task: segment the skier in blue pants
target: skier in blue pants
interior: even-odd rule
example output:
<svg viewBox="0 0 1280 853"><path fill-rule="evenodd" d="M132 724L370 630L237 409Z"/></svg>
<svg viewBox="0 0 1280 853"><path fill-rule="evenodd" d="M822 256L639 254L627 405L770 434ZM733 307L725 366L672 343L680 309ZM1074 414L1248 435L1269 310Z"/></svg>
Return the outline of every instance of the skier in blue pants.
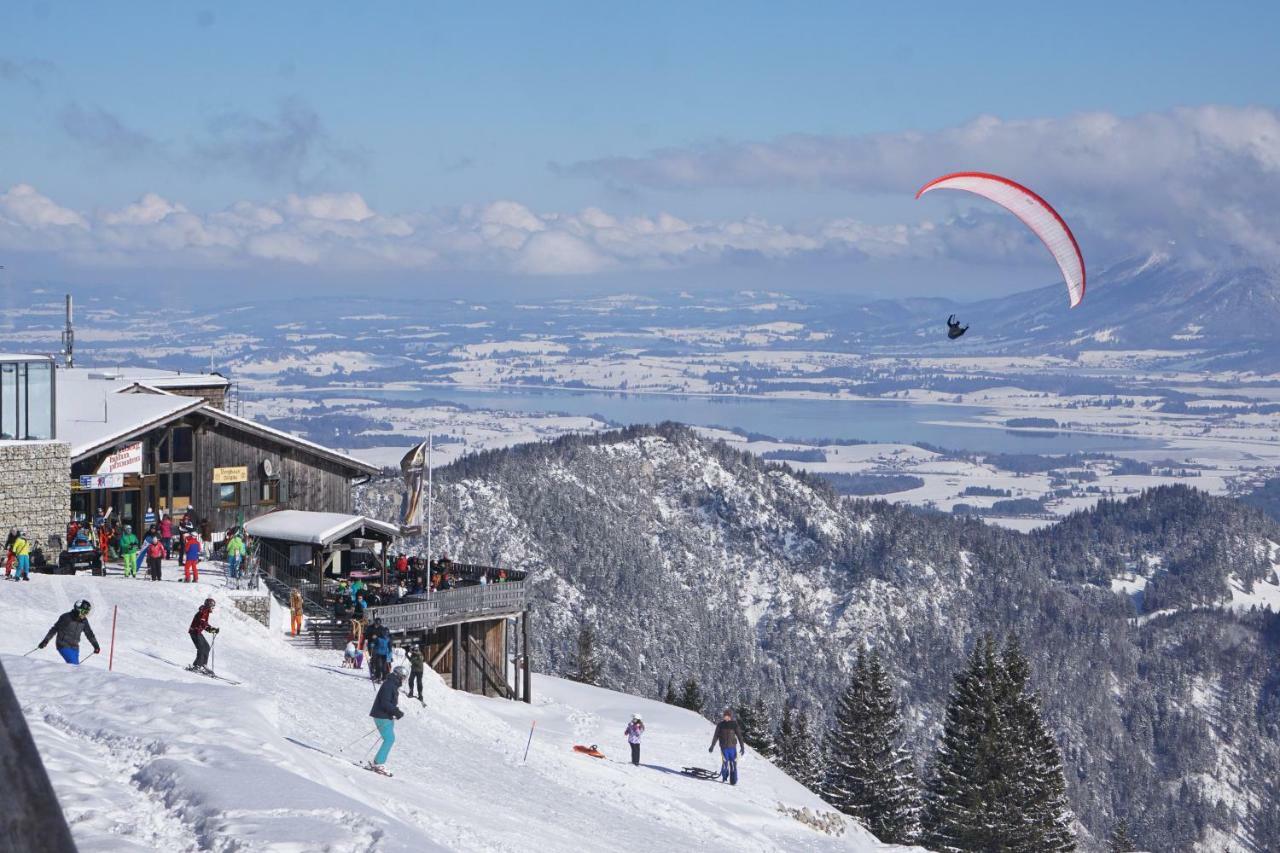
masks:
<svg viewBox="0 0 1280 853"><path fill-rule="evenodd" d="M69 664L76 665L80 662L79 651L82 634L87 637L94 650L94 655L101 652L100 646L88 621L88 616L91 611L91 604L86 600L79 600L69 612L61 615L37 647L43 649L51 639L56 639L55 647L64 660Z"/></svg>
<svg viewBox="0 0 1280 853"><path fill-rule="evenodd" d="M395 740L394 721L403 717L403 713L398 707L399 690L406 677L406 669L398 665L382 683L370 713L381 736L382 742L373 762L368 769L383 775L390 775L385 768L385 764Z"/></svg>
<svg viewBox="0 0 1280 853"><path fill-rule="evenodd" d="M723 720L717 724L711 745L707 752L712 752L718 743L722 754L721 781L727 781L732 785L736 785L738 780L737 759L740 751L745 753L745 745L742 740L738 725L730 709L726 709L723 713Z"/></svg>

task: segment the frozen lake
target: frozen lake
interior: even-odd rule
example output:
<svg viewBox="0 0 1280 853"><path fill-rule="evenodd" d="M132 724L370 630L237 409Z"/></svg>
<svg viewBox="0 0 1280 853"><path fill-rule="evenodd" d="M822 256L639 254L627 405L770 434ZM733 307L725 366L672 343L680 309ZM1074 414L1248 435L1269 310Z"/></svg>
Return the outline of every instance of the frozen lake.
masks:
<svg viewBox="0 0 1280 853"><path fill-rule="evenodd" d="M1083 451L1120 453L1161 448L1163 443L1151 440L1066 432L1042 433L934 424L929 421L974 419L990 410L974 407L882 401L693 396L551 389L480 389L451 386L435 386L418 390L345 389L297 393L297 397L364 396L380 399L410 401L442 401L479 409L595 416L620 424L655 423L670 420L698 426L729 427L781 438L859 440L875 442L926 443L950 449L989 452L1061 453Z"/></svg>

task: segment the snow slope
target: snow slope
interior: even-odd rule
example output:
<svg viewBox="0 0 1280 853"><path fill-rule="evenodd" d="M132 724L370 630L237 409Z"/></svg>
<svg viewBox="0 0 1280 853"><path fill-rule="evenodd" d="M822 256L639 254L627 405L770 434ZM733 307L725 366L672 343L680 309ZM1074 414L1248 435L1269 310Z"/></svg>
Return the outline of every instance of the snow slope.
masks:
<svg viewBox="0 0 1280 853"><path fill-rule="evenodd" d="M453 692L437 677L427 675L425 705L405 699L388 780L355 768L347 759L362 760L374 742L369 711L374 691L366 676L338 667L339 654L292 644L236 610L220 580L196 586L108 578L35 576L30 584L0 583L0 652L81 851L252 851L611 850L890 851L850 820L837 838L781 812L781 806L830 815L830 807L762 759L750 754L741 762L742 782L735 788L675 774L684 765L716 766L706 751L713 726L693 713L644 699L546 677L535 677L533 706ZM105 650L77 669L61 663L50 647L24 658L59 614L81 596L94 602L93 625ZM222 626L213 659L219 674L244 682L236 687L185 672L194 652L185 632L190 617L206 594L220 601L212 623ZM625 764L624 722L638 711L648 723L641 768ZM120 606L113 673L105 671L113 605ZM610 757L605 762L574 753L573 743L597 743ZM527 763L520 761L531 724L538 723Z"/></svg>

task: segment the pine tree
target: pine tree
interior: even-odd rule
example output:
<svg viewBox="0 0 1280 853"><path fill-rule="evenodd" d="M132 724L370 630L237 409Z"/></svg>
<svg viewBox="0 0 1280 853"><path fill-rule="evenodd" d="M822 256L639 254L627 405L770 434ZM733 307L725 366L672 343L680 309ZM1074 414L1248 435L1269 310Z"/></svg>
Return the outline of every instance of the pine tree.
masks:
<svg viewBox="0 0 1280 853"><path fill-rule="evenodd" d="M584 621L581 625L577 642L576 669L572 676L573 680L586 684L595 685L599 684L602 666L597 653L594 630L588 622Z"/></svg>
<svg viewBox="0 0 1280 853"><path fill-rule="evenodd" d="M1006 642L1002 657L1001 707L1004 726L1013 764L1005 770L1014 786L1015 796L1007 803L1014 808L1009 822L1019 828L1013 849L1051 853L1065 853L1076 849L1075 839L1070 827L1073 816L1068 803L1060 749L1044 724L1038 696L1029 688L1030 666L1015 637L1010 637Z"/></svg>
<svg viewBox="0 0 1280 853"><path fill-rule="evenodd" d="M1131 853L1138 849L1130 835L1127 820L1120 818L1113 828L1109 844L1109 853Z"/></svg>
<svg viewBox="0 0 1280 853"><path fill-rule="evenodd" d="M826 737L827 762L823 782L822 796L841 811L856 818L883 842L901 844L913 843L917 835L920 806L918 785L913 759L903 745L900 711L878 653L868 654L865 648L859 652L850 684L838 701L833 725Z"/></svg>
<svg viewBox="0 0 1280 853"><path fill-rule="evenodd" d="M673 686L672 682L668 680L662 700L665 704L674 705L678 705L678 698Z"/></svg>
<svg viewBox="0 0 1280 853"><path fill-rule="evenodd" d="M681 707L700 713L704 712L705 699L695 678L689 677L684 683L675 704Z"/></svg>
<svg viewBox="0 0 1280 853"><path fill-rule="evenodd" d="M777 738L776 761L781 769L794 779L807 787L814 789L818 787L821 768L821 756L818 745L812 735L806 714L789 704L785 709Z"/></svg>
<svg viewBox="0 0 1280 853"><path fill-rule="evenodd" d="M750 702L739 703L736 716L742 738L746 745L762 757L773 759L777 751L774 719L763 701L758 697Z"/></svg>
<svg viewBox="0 0 1280 853"><path fill-rule="evenodd" d="M1064 853L1075 850L1060 753L1042 721L1036 696L1028 690L1029 664L1012 640L999 657L994 639L986 635L977 642L965 670L958 674L948 702L943 734L926 792L922 840L927 847L943 851L1010 851L1014 853Z"/></svg>

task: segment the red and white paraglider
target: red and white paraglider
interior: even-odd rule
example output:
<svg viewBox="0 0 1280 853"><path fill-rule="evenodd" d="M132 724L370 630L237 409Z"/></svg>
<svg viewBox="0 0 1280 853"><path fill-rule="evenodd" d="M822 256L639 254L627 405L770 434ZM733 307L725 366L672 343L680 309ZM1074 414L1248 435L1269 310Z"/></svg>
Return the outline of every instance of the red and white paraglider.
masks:
<svg viewBox="0 0 1280 853"><path fill-rule="evenodd" d="M967 191L981 196L1002 206L1016 216L1038 236L1053 256L1061 271L1067 287L1070 305L1073 309L1083 300L1086 284L1086 273L1084 261L1075 237L1061 216L1046 201L1033 191L1007 178L992 174L979 172L960 172L943 176L927 183L916 193L916 198L935 189L950 189Z"/></svg>

